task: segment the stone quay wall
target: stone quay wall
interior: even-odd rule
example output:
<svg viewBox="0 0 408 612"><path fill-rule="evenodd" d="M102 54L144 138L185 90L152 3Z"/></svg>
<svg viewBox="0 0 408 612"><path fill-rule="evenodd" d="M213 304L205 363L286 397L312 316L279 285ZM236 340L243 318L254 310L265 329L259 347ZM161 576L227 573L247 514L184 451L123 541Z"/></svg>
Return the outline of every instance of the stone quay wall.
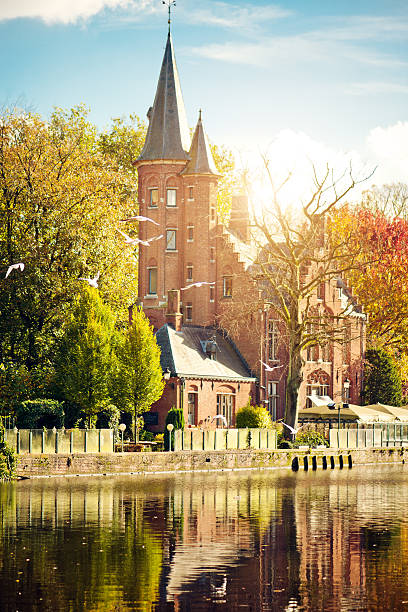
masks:
<svg viewBox="0 0 408 612"><path fill-rule="evenodd" d="M326 469L347 469L355 465L398 464L408 462L408 447L394 448L347 449L305 450L253 450L191 451L146 453L97 453L53 454L25 454L18 457L17 473L19 477L26 478L58 476L167 473L180 473L186 471L198 471L288 468L303 470Z"/></svg>

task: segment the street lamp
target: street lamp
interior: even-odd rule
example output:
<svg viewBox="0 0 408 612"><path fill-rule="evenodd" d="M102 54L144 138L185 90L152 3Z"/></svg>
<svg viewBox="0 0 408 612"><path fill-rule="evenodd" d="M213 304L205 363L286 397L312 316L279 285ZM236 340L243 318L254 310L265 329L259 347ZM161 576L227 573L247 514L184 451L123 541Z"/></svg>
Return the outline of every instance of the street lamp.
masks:
<svg viewBox="0 0 408 612"><path fill-rule="evenodd" d="M118 425L118 427L121 432L122 451L122 452L124 451L123 442L124 431L126 430L126 424L122 423Z"/></svg>
<svg viewBox="0 0 408 612"><path fill-rule="evenodd" d="M168 423L167 425L167 429L169 433L169 449L171 452L172 448L172 431L174 430L174 426L172 423Z"/></svg>

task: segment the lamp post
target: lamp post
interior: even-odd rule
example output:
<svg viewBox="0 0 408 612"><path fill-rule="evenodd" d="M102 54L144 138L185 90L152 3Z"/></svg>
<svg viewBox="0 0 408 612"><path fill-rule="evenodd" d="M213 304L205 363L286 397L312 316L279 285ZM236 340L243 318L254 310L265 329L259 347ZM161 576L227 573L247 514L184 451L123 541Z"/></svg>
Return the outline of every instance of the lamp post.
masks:
<svg viewBox="0 0 408 612"><path fill-rule="evenodd" d="M118 427L121 432L121 436L122 450L122 454L124 450L123 441L124 432L126 429L126 424L122 423L118 425Z"/></svg>
<svg viewBox="0 0 408 612"><path fill-rule="evenodd" d="M343 404L342 404L344 408L348 408L349 391L350 387L350 381L347 377L343 382ZM339 430L340 428L340 408L339 410ZM338 405L341 406L341 404Z"/></svg>
<svg viewBox="0 0 408 612"><path fill-rule="evenodd" d="M172 431L174 430L174 426L172 423L168 423L167 425L167 429L169 433L169 450L172 451Z"/></svg>

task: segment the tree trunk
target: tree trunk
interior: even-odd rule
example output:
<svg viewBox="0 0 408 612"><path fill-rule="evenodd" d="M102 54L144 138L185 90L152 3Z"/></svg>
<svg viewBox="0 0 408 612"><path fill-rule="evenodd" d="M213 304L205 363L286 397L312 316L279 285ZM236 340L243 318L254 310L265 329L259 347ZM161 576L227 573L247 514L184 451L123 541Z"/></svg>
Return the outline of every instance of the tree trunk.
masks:
<svg viewBox="0 0 408 612"><path fill-rule="evenodd" d="M298 401L299 389L303 379L303 361L301 357L299 348L301 341L301 337L299 333L294 333L291 339L291 344L289 354L289 364L286 389L286 401L284 422L292 428L296 428L298 417ZM284 437L290 440L294 438L290 430L286 427L284 427Z"/></svg>

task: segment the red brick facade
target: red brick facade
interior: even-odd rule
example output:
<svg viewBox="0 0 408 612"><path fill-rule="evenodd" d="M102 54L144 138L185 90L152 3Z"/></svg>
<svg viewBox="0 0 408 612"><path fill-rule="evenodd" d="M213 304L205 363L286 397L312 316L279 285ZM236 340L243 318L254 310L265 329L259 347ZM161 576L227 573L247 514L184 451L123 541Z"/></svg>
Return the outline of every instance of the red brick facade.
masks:
<svg viewBox="0 0 408 612"><path fill-rule="evenodd" d="M173 84L174 91L169 89L169 80L178 78L169 36L161 74L171 74L166 80L160 79L153 110L149 111L152 118L144 151L136 163L138 171L138 191L140 214L152 219L156 224L149 222L140 223L139 238L144 241L159 236L163 237L139 248L139 301L156 330L165 325L168 291L181 290L183 324L198 326L215 326L226 330L258 381L256 387L253 383L212 379L172 377L167 383L163 397L151 409L158 412L158 430L163 430L165 416L172 405L183 406L186 424L190 420L194 425L203 426L218 412L217 396L231 394L233 398L232 425L237 410L249 400L268 405L274 419L280 419L284 416L287 349L284 329L272 311L263 304L258 287L251 274L251 242L248 224L248 210L245 198L240 197L234 200L229 231L218 223L216 209L218 180L203 130L200 116L189 154L180 148L180 141L173 115L182 112L180 100L181 91L178 83ZM309 394L328 395L336 402L344 400L344 381L350 381L350 402L359 403L362 380L362 359L364 352L364 317L350 316L346 341L343 345L332 344L324 351L314 347L305 352L304 379L300 390L299 405L304 408ZM334 279L321 286L309 304L318 311L336 317L344 308L344 298ZM178 159L160 152L154 155L163 139L169 149L178 151ZM161 103L160 96L165 96L175 108L166 116L167 103ZM156 131L169 124L167 140ZM206 282L201 286L185 287L198 282ZM273 370L268 372L261 362L268 364ZM193 398L196 403L193 411L192 404Z"/></svg>

